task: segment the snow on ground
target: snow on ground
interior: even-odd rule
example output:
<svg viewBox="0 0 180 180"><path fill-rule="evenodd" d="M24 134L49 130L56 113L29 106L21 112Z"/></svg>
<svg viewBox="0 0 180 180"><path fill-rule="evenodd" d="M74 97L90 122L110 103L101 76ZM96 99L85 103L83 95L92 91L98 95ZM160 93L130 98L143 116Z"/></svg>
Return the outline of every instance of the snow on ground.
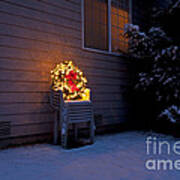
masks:
<svg viewBox="0 0 180 180"><path fill-rule="evenodd" d="M94 145L91 145L80 148L69 150L65 150L58 146L47 144L43 144L0 150L0 180L72 180L157 180L170 180L180 180L180 171L176 170L167 170L151 171L146 169L145 164L146 160L155 157L146 154L146 137L150 134L139 132L127 132L117 134L101 136L96 137L96 141ZM163 140L167 140L168 142L173 143L178 140L168 136L153 134L155 136ZM156 158L161 158L180 159L180 156L173 154L171 155L166 155L156 156Z"/></svg>

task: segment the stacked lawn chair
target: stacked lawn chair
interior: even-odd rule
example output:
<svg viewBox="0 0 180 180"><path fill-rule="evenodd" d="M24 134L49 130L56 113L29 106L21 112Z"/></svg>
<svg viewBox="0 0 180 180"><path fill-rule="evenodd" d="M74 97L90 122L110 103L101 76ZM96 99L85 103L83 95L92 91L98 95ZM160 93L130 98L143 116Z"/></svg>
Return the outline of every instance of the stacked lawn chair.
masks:
<svg viewBox="0 0 180 180"><path fill-rule="evenodd" d="M90 143L94 143L94 133L95 129L94 118L92 102L92 95L89 101L64 101L62 91L57 91L51 90L50 102L52 107L56 110L56 113L54 125L54 144L58 144L58 136L59 130L60 128L61 138L61 144L63 148L67 148L69 131L68 131L71 124L73 124L75 129L74 128L75 134L74 132L76 141L78 137L78 130L77 125L80 123L88 123L89 125Z"/></svg>

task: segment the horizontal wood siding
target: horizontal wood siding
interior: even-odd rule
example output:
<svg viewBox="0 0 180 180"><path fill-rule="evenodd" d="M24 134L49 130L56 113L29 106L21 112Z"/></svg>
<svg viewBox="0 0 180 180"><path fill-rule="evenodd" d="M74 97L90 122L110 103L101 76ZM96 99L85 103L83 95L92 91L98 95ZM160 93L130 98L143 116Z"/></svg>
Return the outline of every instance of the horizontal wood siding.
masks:
<svg viewBox="0 0 180 180"><path fill-rule="evenodd" d="M87 51L82 49L81 28L81 0L33 0L29 1L21 0L1 0L0 3L0 90L0 121L11 122L11 134L7 137L19 137L43 134L52 133L53 127L54 111L49 105L50 70L58 63L64 60L72 60L84 71L88 79L89 85L93 92L93 99L95 112L95 116L102 117L95 120L98 127L106 125L118 124L127 120L128 114L128 104L124 95L130 82L128 72L128 61L120 57Z"/></svg>

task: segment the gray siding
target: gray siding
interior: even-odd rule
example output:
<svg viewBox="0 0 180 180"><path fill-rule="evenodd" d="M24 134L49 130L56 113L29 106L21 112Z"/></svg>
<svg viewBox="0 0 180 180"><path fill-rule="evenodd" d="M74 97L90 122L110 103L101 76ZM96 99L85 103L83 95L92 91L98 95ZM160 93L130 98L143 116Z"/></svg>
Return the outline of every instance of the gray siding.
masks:
<svg viewBox="0 0 180 180"><path fill-rule="evenodd" d="M128 62L122 58L86 51L81 48L82 39L81 38L81 0L33 0L29 1L25 0L1 0L0 3L0 90L0 122L6 121L11 122L11 134L5 137L18 137L52 133L54 113L49 104L50 71L56 63L66 60L73 60L85 73L89 82L89 85L93 92L94 107L96 115L102 115L103 118L97 119L96 123L98 127L106 125L118 124L127 120L128 105L123 95L129 82L128 77Z"/></svg>

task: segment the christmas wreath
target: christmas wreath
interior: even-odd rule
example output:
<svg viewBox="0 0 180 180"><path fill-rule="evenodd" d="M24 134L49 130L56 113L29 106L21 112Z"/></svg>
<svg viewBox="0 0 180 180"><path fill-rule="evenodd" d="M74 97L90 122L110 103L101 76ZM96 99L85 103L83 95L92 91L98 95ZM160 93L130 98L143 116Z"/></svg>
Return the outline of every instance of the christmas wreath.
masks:
<svg viewBox="0 0 180 180"><path fill-rule="evenodd" d="M56 65L56 67L51 71L52 85L53 90L57 91L60 90L62 91L64 100L89 100L89 89L87 89L87 80L82 71L70 61L65 61L61 63Z"/></svg>

